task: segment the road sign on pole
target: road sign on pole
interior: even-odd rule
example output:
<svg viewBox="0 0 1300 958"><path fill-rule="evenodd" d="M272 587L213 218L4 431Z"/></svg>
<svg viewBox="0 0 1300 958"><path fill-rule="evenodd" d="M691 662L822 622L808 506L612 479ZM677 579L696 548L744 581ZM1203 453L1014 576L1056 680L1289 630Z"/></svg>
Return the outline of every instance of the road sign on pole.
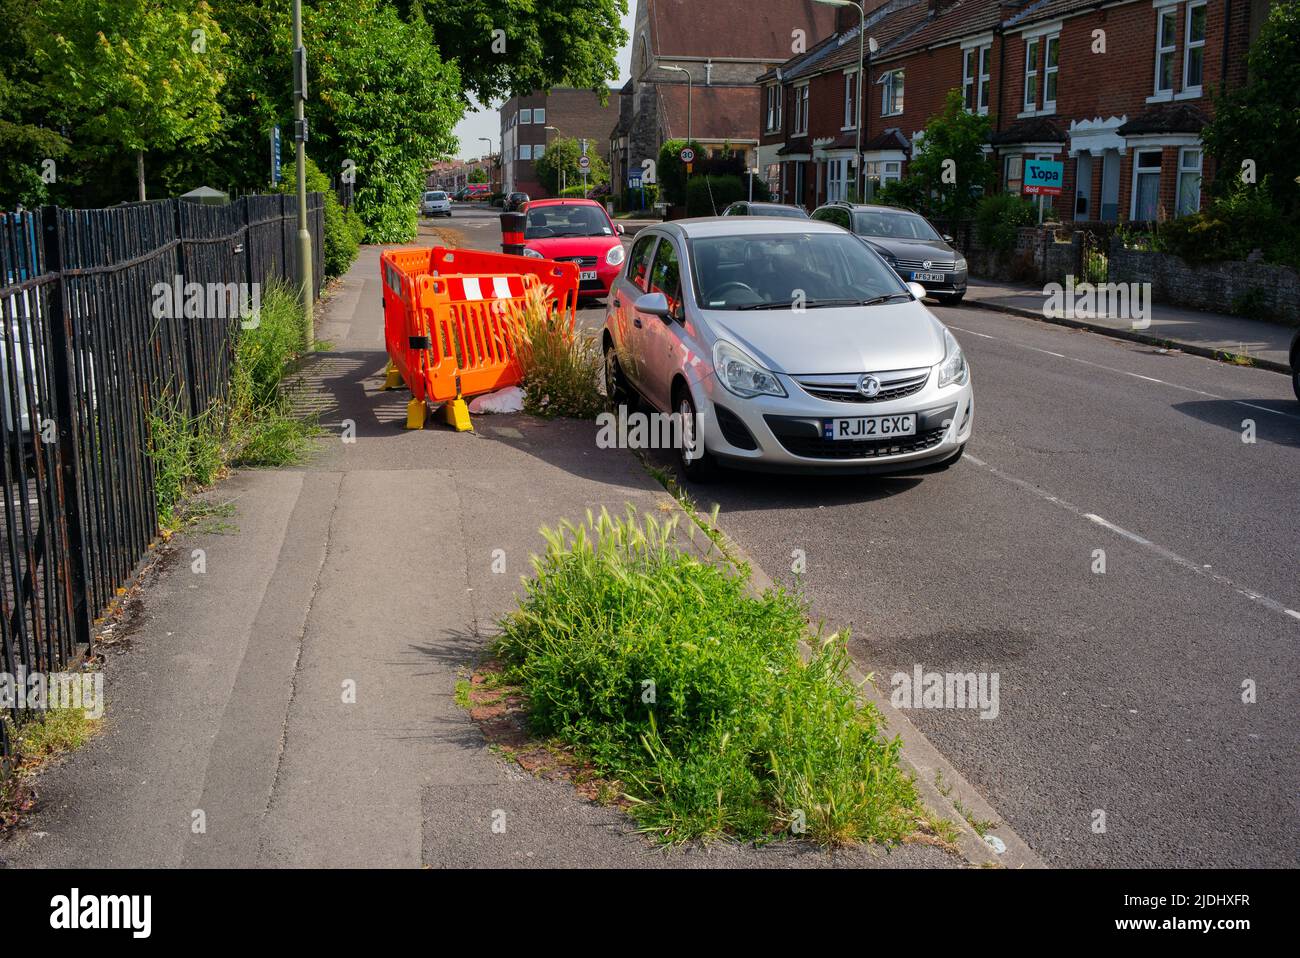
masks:
<svg viewBox="0 0 1300 958"><path fill-rule="evenodd" d="M275 125L272 130L271 135L271 141L272 161L271 165L272 181L272 185L278 185L281 181L282 177L281 156L281 133L279 125Z"/></svg>
<svg viewBox="0 0 1300 958"><path fill-rule="evenodd" d="M688 164L692 164L695 157L694 150L689 147L685 147L681 150L679 155L682 162Z"/></svg>
<svg viewBox="0 0 1300 958"><path fill-rule="evenodd" d="M583 154L578 158L578 166L584 173L590 169L591 164L590 159L587 155Z"/></svg>

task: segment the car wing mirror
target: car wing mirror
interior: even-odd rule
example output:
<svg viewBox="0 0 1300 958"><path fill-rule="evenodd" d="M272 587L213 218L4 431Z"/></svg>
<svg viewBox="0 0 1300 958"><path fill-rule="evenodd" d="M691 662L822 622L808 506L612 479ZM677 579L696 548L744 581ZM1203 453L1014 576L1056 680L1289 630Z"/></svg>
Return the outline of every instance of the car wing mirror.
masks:
<svg viewBox="0 0 1300 958"><path fill-rule="evenodd" d="M663 320L667 321L671 319L671 307L665 294L661 292L651 292L639 296L634 303L634 309L639 312L657 316Z"/></svg>
<svg viewBox="0 0 1300 958"><path fill-rule="evenodd" d="M622 235L626 232L623 224L619 223L620 224L615 224L615 230L618 235Z"/></svg>
<svg viewBox="0 0 1300 958"><path fill-rule="evenodd" d="M951 235L947 234L942 234L942 239L947 243L951 245L954 241L954 239Z"/></svg>
<svg viewBox="0 0 1300 958"><path fill-rule="evenodd" d="M923 300L927 294L925 287L919 283L910 281L907 285L910 292L917 301Z"/></svg>

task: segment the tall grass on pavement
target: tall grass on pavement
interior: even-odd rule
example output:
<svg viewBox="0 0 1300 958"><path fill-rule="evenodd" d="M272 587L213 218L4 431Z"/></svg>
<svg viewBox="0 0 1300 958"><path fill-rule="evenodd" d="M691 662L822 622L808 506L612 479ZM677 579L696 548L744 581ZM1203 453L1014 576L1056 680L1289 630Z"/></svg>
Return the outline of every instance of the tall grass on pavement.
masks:
<svg viewBox="0 0 1300 958"><path fill-rule="evenodd" d="M522 305L512 303L506 318L524 373L525 411L548 418L557 417L592 419L605 408L605 400L599 388L603 360L599 343L596 339L572 328L567 317L550 311L549 300L552 293L549 287L537 287L528 292Z"/></svg>
<svg viewBox="0 0 1300 958"><path fill-rule="evenodd" d="M755 598L747 592L748 571L703 563L675 547L676 523L629 511L624 517L588 514L586 522L545 530L546 554L534 558L534 573L519 609L504 619L496 651L529 699L529 719L536 734L558 737L588 756L601 774L621 781L641 829L667 843L727 836L750 841L800 834L827 845L898 841L914 829L917 801L912 782L898 765L898 742L884 739L879 713L859 704L845 674L847 659L843 636L809 637L802 603L781 590ZM804 638L814 647L806 662L799 652Z"/></svg>
<svg viewBox="0 0 1300 958"><path fill-rule="evenodd" d="M257 326L239 333L227 398L195 415L188 415L172 397L157 404L150 414L150 454L154 464L154 482L160 525L165 530L175 529L180 521L185 495L216 480L227 463L238 465L285 465L301 460L317 428L314 422L293 417L281 383L292 361L307 348L307 320L292 288L277 282L266 287Z"/></svg>

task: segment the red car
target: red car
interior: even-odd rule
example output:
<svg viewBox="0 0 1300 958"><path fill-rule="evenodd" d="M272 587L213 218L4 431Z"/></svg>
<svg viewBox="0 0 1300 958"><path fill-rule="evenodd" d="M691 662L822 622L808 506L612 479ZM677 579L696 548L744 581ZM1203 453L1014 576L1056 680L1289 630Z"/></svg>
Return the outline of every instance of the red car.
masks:
<svg viewBox="0 0 1300 958"><path fill-rule="evenodd" d="M624 228L610 219L604 207L590 199L543 199L530 201L526 207L524 255L537 258L578 263L580 270L579 296L606 296L625 259L621 238Z"/></svg>

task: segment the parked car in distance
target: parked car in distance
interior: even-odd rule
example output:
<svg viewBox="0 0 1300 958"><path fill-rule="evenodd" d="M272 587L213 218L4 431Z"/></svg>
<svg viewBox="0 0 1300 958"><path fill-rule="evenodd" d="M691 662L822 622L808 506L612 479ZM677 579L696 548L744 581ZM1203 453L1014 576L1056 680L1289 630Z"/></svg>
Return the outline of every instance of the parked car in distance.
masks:
<svg viewBox="0 0 1300 958"><path fill-rule="evenodd" d="M492 190L490 185L486 183L474 183L467 186L467 191L465 199L470 201L479 200L485 200L490 198L492 194Z"/></svg>
<svg viewBox="0 0 1300 958"><path fill-rule="evenodd" d="M452 213L451 198L445 191L438 190L425 192L421 204L421 213L426 216L435 216L444 215L451 218Z"/></svg>
<svg viewBox="0 0 1300 958"><path fill-rule="evenodd" d="M809 219L808 213L800 207L792 205L762 202L738 201L727 207L721 215L726 216L774 216L798 219Z"/></svg>
<svg viewBox="0 0 1300 958"><path fill-rule="evenodd" d="M834 223L861 237L879 252L905 282L915 282L925 287L927 293L942 298L950 304L959 303L965 297L968 275L967 261L952 246L952 237L940 234L925 218L909 210L886 206L841 202L823 205L813 212L812 219Z"/></svg>
<svg viewBox="0 0 1300 958"><path fill-rule="evenodd" d="M777 472L886 472L948 466L959 459L972 432L974 403L970 371L957 339L923 304L924 288L904 282L870 245L825 221L718 217L675 221L642 229L609 293L603 337L606 391L616 404L641 396L654 410L682 415L678 468L688 480L712 479L720 465Z"/></svg>
<svg viewBox="0 0 1300 958"><path fill-rule="evenodd" d="M504 211L511 212L522 210L525 204L529 203L529 195L523 192L512 192L506 196L503 206Z"/></svg>
<svg viewBox="0 0 1300 958"><path fill-rule="evenodd" d="M624 233L623 225L613 223L602 204L590 199L572 198L568 199L543 199L529 202L526 208L523 255L536 258L578 263L580 271L579 296L605 296L626 257L620 236Z"/></svg>
<svg viewBox="0 0 1300 958"><path fill-rule="evenodd" d="M1293 338L1290 350L1290 363L1293 388L1298 400L1300 400L1300 330Z"/></svg>
<svg viewBox="0 0 1300 958"><path fill-rule="evenodd" d="M457 189L453 195L453 199L456 201L465 201L469 191L469 186L463 186Z"/></svg>

